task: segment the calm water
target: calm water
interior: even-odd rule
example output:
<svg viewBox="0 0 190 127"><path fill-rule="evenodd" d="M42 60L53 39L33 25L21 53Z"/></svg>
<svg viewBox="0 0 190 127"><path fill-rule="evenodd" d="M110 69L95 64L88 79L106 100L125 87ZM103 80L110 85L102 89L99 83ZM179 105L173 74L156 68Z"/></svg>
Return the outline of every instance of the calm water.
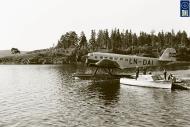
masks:
<svg viewBox="0 0 190 127"><path fill-rule="evenodd" d="M71 76L74 72L85 71L85 68L75 66L63 65L65 66L42 65L0 65L0 127L28 127L33 126L48 127L63 127L84 126L88 127L99 126L107 126L111 127L122 126L150 126L150 127L154 126L158 127L163 126L170 126L175 127L186 126L190 126L190 91L186 91L176 90L174 91L168 90L126 86L121 86L115 82L93 83L88 81L74 80ZM190 78L190 69L186 68L184 70L180 70L173 72L187 78Z"/></svg>

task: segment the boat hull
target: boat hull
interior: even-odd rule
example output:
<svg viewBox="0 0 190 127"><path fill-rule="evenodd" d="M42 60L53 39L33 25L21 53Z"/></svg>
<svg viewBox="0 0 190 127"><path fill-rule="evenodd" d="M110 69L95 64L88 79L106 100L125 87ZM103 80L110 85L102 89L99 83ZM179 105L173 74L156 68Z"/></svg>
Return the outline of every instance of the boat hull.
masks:
<svg viewBox="0 0 190 127"><path fill-rule="evenodd" d="M146 81L133 79L125 78L121 78L120 80L120 84L135 86L146 87L155 88L170 89L172 88L172 83L169 81L160 80L158 81Z"/></svg>

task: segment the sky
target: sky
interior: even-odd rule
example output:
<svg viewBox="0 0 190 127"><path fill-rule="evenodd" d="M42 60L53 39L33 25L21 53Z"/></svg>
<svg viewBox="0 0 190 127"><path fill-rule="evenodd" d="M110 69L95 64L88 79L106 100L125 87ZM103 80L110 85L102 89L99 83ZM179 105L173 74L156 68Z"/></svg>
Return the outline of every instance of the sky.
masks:
<svg viewBox="0 0 190 127"><path fill-rule="evenodd" d="M67 32L72 31L76 31L79 36L82 30L84 31L88 39L90 35L92 29L98 30L101 29L106 29L110 30L115 28L119 28L121 30L130 29L134 32L139 33L140 31L144 31L150 33L153 29L157 32L162 31L171 31L173 28L175 32L185 30L190 36L190 17L180 17L180 4L179 6L180 0L0 0L0 50L10 49L14 46L20 50L29 51L34 50L48 48L56 45L61 35Z"/></svg>

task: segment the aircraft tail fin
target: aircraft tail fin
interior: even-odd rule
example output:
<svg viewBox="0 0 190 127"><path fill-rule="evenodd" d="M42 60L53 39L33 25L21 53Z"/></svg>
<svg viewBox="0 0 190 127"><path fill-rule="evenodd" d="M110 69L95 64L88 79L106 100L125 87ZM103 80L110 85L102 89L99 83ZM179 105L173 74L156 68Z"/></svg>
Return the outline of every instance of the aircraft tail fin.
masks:
<svg viewBox="0 0 190 127"><path fill-rule="evenodd" d="M176 61L176 50L173 48L167 48L160 57L159 60L160 61L169 61L167 62L172 61Z"/></svg>

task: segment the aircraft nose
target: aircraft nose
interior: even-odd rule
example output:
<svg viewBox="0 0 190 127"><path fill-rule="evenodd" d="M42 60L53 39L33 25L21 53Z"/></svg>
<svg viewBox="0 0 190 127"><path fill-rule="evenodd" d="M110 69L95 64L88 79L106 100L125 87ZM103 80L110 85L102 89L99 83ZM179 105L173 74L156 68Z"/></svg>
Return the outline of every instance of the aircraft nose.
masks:
<svg viewBox="0 0 190 127"><path fill-rule="evenodd" d="M85 60L85 64L89 65L88 64L88 57L90 56L86 55L84 56Z"/></svg>

